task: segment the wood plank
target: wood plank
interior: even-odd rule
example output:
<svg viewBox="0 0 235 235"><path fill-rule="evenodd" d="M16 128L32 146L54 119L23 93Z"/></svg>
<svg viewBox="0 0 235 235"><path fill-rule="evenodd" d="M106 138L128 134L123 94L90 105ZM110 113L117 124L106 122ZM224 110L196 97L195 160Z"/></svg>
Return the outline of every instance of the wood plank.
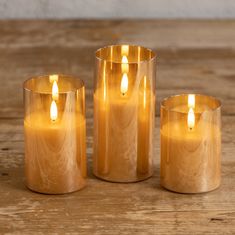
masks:
<svg viewBox="0 0 235 235"><path fill-rule="evenodd" d="M222 101L223 109L223 115L235 115L235 85L234 81L235 77L235 70L234 66L235 60L235 53L229 53L227 55L225 50L220 50L212 52L195 50L181 51L174 52L169 50L165 51L159 50L159 58L157 66L157 114L159 117L159 111L160 101L164 98L170 95L185 93L201 93L211 95L216 97ZM95 48L85 51L85 49L72 49L66 50L56 49L57 53L52 53L46 48L41 48L41 53L31 52L28 50L20 50L20 52L12 52L11 55L3 55L4 59L0 59L0 64L2 68L0 72L1 81L0 94L5 99L0 99L1 110L0 111L0 117L23 117L23 112L22 87L23 81L32 76L42 74L53 73L78 74L85 81L87 98L87 108L92 107L93 75L93 60ZM81 62L85 56L89 57L89 61L85 62ZM81 55L81 59L76 59L77 55ZM48 61L46 57L52 57ZM61 55L63 59L61 63ZM35 64L31 62L35 60ZM8 64L11 60L11 65Z"/></svg>
<svg viewBox="0 0 235 235"><path fill-rule="evenodd" d="M134 44L139 44L154 48L231 48L235 48L235 31L234 33L235 24L235 20L218 20L216 21L208 20L122 20L36 20L0 20L0 35L1 33L0 44L0 48L33 48L47 46L50 44L52 48L59 47L84 47L88 48L95 47L99 47L103 45L109 45L113 43L124 43L131 42Z"/></svg>
<svg viewBox="0 0 235 235"><path fill-rule="evenodd" d="M91 95L93 87L94 50L105 45L125 42L144 45L153 48L157 53L158 59L157 66L157 115L159 115L159 104L162 99L173 94L196 92L215 96L223 101L223 115L235 115L234 97L235 77L234 65L235 61L235 43L234 38L235 21L229 21L123 21L0 21L0 43L1 53L0 64L1 68L0 72L1 82L0 93L4 100L0 98L0 117L23 117L22 92L22 84L25 79L35 75L53 73L61 73L79 75L86 83L88 102L92 99Z"/></svg>
<svg viewBox="0 0 235 235"><path fill-rule="evenodd" d="M230 181L224 182L218 190L202 195L180 195L165 190L159 187L159 178L155 176L147 181L136 184L114 184L94 179L90 177L88 181L88 187L79 192L62 196L49 196L40 194L36 194L26 189L22 182L22 169L14 170L8 173L10 176L2 175L1 177L0 222L1 232L17 232L30 233L38 231L43 232L80 232L88 234L119 234L122 232L128 234L135 232L143 233L148 231L151 234L157 231L162 233L185 234L185 231L192 231L196 234L208 233L209 234L220 234L223 232L227 234L233 234L235 218L235 212L233 206L235 203L235 197L228 194L234 191L234 187L230 188L234 178L234 173L227 171L231 168L226 169L228 179L233 176Z"/></svg>

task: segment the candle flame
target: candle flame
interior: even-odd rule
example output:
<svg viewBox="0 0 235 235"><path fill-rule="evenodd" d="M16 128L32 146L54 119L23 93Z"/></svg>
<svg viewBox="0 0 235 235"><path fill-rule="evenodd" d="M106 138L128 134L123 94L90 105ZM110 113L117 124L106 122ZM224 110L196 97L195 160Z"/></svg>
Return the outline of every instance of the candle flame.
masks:
<svg viewBox="0 0 235 235"><path fill-rule="evenodd" d="M121 66L122 72L123 73L121 83L121 92L124 96L128 90L128 76L127 74L129 71L128 58L127 57L129 53L129 46L127 45L122 45L121 49L122 59L121 64L122 62Z"/></svg>
<svg viewBox="0 0 235 235"><path fill-rule="evenodd" d="M128 73L129 69L128 60L127 56L124 55L122 58L121 64L122 63L121 65L122 73Z"/></svg>
<svg viewBox="0 0 235 235"><path fill-rule="evenodd" d="M124 73L122 77L121 83L121 87L120 90L121 88L121 92L124 96L128 90L128 77L126 73Z"/></svg>
<svg viewBox="0 0 235 235"><path fill-rule="evenodd" d="M58 75L54 74L56 75L50 75L49 77L50 83L53 83L52 88L52 97L53 101L51 102L50 111L50 117L52 121L56 121L58 114L57 106L55 101L58 100L59 96L59 91L57 83L58 81Z"/></svg>
<svg viewBox="0 0 235 235"><path fill-rule="evenodd" d="M50 107L50 117L52 121L56 121L58 114L56 102L53 100Z"/></svg>
<svg viewBox="0 0 235 235"><path fill-rule="evenodd" d="M52 91L52 96L53 100L58 100L59 96L59 91L58 86L56 81L53 82Z"/></svg>
<svg viewBox="0 0 235 235"><path fill-rule="evenodd" d="M54 81L58 82L58 75L54 74L55 75L50 75L49 78L50 83L53 83Z"/></svg>
<svg viewBox="0 0 235 235"><path fill-rule="evenodd" d="M191 108L195 108L195 95L193 94L189 94L188 97L188 107Z"/></svg>
<svg viewBox="0 0 235 235"><path fill-rule="evenodd" d="M122 58L122 63L125 63L123 64L128 63L127 55L126 57L125 54Z"/></svg>
<svg viewBox="0 0 235 235"><path fill-rule="evenodd" d="M188 114L188 119L187 120L188 124L188 128L191 129L195 126L195 115L193 109L194 108L190 108Z"/></svg>
<svg viewBox="0 0 235 235"><path fill-rule="evenodd" d="M146 105L146 88L147 84L146 86L147 82L147 79L145 75L144 78L144 91L143 104L145 109Z"/></svg>
<svg viewBox="0 0 235 235"><path fill-rule="evenodd" d="M189 94L188 97L188 107L189 109L187 123L188 121L188 128L191 130L195 125L195 116L194 112L195 104L195 95L193 94Z"/></svg>
<svg viewBox="0 0 235 235"><path fill-rule="evenodd" d="M129 52L129 46L127 45L122 45L121 50L121 55L125 55L128 56Z"/></svg>

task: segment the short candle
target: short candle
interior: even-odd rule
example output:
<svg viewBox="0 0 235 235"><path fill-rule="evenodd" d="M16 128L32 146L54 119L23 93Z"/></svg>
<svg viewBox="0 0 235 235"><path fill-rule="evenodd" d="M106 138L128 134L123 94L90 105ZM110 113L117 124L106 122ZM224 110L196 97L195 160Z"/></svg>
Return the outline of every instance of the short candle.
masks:
<svg viewBox="0 0 235 235"><path fill-rule="evenodd" d="M84 85L82 80L62 75L52 75L34 78L27 80L24 84L24 97L25 113L24 122L25 144L25 170L27 187L34 191L49 194L60 194L72 192L80 189L85 186L86 168L85 131L85 102L84 104L85 90Z"/></svg>
<svg viewBox="0 0 235 235"><path fill-rule="evenodd" d="M166 188L173 191L183 193L197 193L210 191L216 188L220 185L220 172L221 138L221 106L220 101L210 96L190 94L191 95L180 95L170 97L164 100L161 105L161 185Z"/></svg>
<svg viewBox="0 0 235 235"><path fill-rule="evenodd" d="M105 180L116 182L133 182L145 179L152 175L153 137L155 106L155 73L156 59L155 55L151 50L139 46L121 45L117 45L99 49L96 53L96 70L94 96L94 143L93 166L93 173L98 177Z"/></svg>

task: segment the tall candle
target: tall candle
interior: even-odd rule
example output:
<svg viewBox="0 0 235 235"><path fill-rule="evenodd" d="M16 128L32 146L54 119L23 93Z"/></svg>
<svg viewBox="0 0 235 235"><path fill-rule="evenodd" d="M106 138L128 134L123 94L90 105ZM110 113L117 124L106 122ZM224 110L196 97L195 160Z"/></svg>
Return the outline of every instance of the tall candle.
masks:
<svg viewBox="0 0 235 235"><path fill-rule="evenodd" d="M96 176L109 181L118 182L132 182L142 180L151 176L152 172L152 148L154 117L155 95L155 58L153 53L147 49L139 47L123 45L124 46L113 46L101 49L97 51L97 75L96 84L94 95L94 142L93 171Z"/></svg>
<svg viewBox="0 0 235 235"><path fill-rule="evenodd" d="M197 193L210 191L216 188L220 185L220 162L221 142L220 119L220 102L213 98L201 95L181 95L177 96L171 97L163 101L161 109L161 185L170 190L182 193Z"/></svg>
<svg viewBox="0 0 235 235"><path fill-rule="evenodd" d="M24 86L25 108L24 130L25 136L25 162L26 184L33 191L50 194L58 194L72 192L85 187L86 167L85 138L84 97L84 87L82 81L74 79L70 77L60 75L53 80L53 77L46 76L38 78L34 78L25 82Z"/></svg>

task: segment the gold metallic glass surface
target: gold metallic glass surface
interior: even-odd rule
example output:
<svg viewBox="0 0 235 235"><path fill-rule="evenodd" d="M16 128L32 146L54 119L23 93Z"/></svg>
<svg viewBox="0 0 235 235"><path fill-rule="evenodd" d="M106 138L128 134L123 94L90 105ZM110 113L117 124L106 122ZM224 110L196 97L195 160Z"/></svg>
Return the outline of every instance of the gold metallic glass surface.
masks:
<svg viewBox="0 0 235 235"><path fill-rule="evenodd" d="M146 179L152 175L153 141L154 120L155 114L155 87L156 65L156 57L153 51L143 47L127 45L116 45L102 48L96 51L96 63L94 89L94 133L93 172L97 177L108 181L117 182L134 182Z"/></svg>
<svg viewBox="0 0 235 235"><path fill-rule="evenodd" d="M170 97L164 100L161 104L161 156L160 177L161 185L169 190L181 193L198 193L210 191L220 186L220 169L221 165L220 161L221 155L221 105L219 100L209 96L195 94L191 95L184 94Z"/></svg>
<svg viewBox="0 0 235 235"><path fill-rule="evenodd" d="M24 122L25 148L25 166L26 184L28 188L34 191L47 194L62 194L72 192L80 189L84 187L86 182L86 146L85 97L85 89L83 81L69 76L61 75L55 75L51 76L44 76L32 78L24 82L24 105L25 109Z"/></svg>

